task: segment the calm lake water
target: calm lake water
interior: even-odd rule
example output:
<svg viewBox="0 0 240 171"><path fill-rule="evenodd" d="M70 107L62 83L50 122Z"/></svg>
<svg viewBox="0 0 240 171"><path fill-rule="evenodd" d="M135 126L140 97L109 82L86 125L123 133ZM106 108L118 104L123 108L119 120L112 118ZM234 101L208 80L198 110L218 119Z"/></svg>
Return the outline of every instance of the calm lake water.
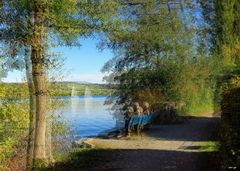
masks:
<svg viewBox="0 0 240 171"><path fill-rule="evenodd" d="M74 135L76 135L76 138L80 138L84 137L95 136L114 128L119 128L123 126L123 116L114 114L112 110L109 109L113 106L109 105L104 105L104 103L106 99L106 97L100 96L86 96L88 97L80 96L75 96L73 97L63 97L63 99L67 101L66 106L64 106L62 110L64 118L66 119L69 124Z"/></svg>

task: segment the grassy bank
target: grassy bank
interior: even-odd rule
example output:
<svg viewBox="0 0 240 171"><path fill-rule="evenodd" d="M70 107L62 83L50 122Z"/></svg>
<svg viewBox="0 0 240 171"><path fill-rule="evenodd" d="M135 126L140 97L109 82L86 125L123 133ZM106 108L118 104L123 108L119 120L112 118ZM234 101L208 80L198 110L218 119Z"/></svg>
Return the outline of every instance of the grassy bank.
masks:
<svg viewBox="0 0 240 171"><path fill-rule="evenodd" d="M202 104L191 106L190 106L188 110L185 114L192 116L203 116L211 114L215 113L214 112L214 107L212 103L205 103L207 104Z"/></svg>

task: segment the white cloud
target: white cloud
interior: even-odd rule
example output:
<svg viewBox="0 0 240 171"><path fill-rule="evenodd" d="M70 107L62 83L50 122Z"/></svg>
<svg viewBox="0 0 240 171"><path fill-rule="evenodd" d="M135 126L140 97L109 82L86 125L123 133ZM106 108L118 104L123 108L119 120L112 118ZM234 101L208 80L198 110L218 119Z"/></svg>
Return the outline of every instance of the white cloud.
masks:
<svg viewBox="0 0 240 171"><path fill-rule="evenodd" d="M104 83L103 80L103 78L105 75L101 73L80 73L78 74L71 74L68 78L64 78L63 81L71 81L82 82L97 83Z"/></svg>

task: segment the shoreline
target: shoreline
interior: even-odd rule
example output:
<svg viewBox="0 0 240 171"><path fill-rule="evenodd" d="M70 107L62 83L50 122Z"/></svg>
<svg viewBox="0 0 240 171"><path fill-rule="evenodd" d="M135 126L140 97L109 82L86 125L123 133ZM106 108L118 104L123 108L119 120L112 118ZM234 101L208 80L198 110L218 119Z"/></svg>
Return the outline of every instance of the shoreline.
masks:
<svg viewBox="0 0 240 171"><path fill-rule="evenodd" d="M115 127L116 128L109 129L98 134L99 135L86 137L80 139L73 142L73 148L94 148L96 147L92 144L87 143L88 140L97 138L104 139L110 139L123 137L125 133L124 126L123 128L119 128Z"/></svg>

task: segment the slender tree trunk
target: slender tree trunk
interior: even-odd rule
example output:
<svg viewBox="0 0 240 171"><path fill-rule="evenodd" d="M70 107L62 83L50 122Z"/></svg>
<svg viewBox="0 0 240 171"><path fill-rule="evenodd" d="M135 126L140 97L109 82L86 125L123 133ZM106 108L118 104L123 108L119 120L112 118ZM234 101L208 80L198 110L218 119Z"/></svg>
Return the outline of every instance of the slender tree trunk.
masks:
<svg viewBox="0 0 240 171"><path fill-rule="evenodd" d="M49 163L53 163L54 161L52 154L52 117L54 110L52 109L52 105L51 98L49 94L47 94L47 102L48 106L47 106L46 123L46 157ZM44 27L44 33L42 41L43 47L43 54L46 56L48 56L48 27ZM47 69L49 68L45 68L45 78L46 82L50 81L49 80ZM47 26L48 24L49 23L45 20L44 24ZM47 87L48 90L48 85ZM49 84L45 84L47 85Z"/></svg>
<svg viewBox="0 0 240 171"><path fill-rule="evenodd" d="M31 56L32 64L32 72L34 85L35 89L36 103L36 117L35 132L34 155L34 167L38 167L43 165L46 161L46 152L45 148L46 144L46 123L47 101L47 92L45 79L45 75L44 58L42 41L43 37L44 25L44 18L45 6L44 1L39 0L41 1L34 1L34 31L32 37L32 52Z"/></svg>
<svg viewBox="0 0 240 171"><path fill-rule="evenodd" d="M26 76L28 85L29 93L29 104L30 108L29 115L29 131L27 149L27 163L26 165L27 171L31 171L32 170L33 162L33 156L34 144L35 128L35 124L36 106L36 96L34 95L35 89L34 91L34 86L32 78L32 68L30 52L29 46L28 48L26 45L25 50L25 58L26 72Z"/></svg>
<svg viewBox="0 0 240 171"><path fill-rule="evenodd" d="M47 158L50 163L54 163L54 160L52 154L52 119L53 115L52 117L54 111L53 110L51 104L51 99L49 95L48 97L48 103L49 105L47 117L46 134L46 144L47 144L46 148L46 152Z"/></svg>

